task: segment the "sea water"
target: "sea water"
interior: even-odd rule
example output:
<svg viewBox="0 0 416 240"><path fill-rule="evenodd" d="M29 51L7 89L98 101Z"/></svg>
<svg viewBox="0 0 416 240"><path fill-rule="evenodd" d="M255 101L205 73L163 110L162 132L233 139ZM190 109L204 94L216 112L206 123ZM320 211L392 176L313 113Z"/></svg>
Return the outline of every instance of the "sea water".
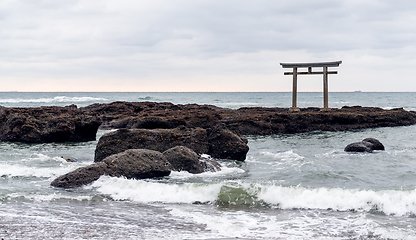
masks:
<svg viewBox="0 0 416 240"><path fill-rule="evenodd" d="M63 143L33 144L0 142L0 239L237 239L416 239L416 126L410 126L338 132L319 131L299 134L279 134L268 136L247 136L250 149L245 162L221 160L222 170L214 173L192 174L184 172L173 172L170 176L158 179L134 180L104 176L92 184L80 188L64 189L51 187L50 182L58 176L92 163L97 140L108 131L99 131L96 141L81 143ZM11 107L63 106L74 104L80 107L96 103L109 103L115 101L151 101L160 102L209 104L234 109L242 107L291 107L291 93L50 93L32 93L8 92L0 94L0 106ZM402 107L407 110L416 110L416 93L329 93L329 105L334 108L357 105L379 107L387 109ZM387 150L370 153L347 153L342 150L348 144L368 137L378 138L385 146ZM298 107L322 107L322 93L298 93ZM78 162L66 162L62 157L78 159Z"/></svg>

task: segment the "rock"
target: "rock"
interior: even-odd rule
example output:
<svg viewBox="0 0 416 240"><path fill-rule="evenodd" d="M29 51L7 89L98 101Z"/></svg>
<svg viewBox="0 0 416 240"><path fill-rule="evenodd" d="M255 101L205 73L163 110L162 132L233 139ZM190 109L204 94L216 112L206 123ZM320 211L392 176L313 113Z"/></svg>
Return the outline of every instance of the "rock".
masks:
<svg viewBox="0 0 416 240"><path fill-rule="evenodd" d="M373 144L373 145L372 149L375 150L385 150L385 148L383 144L378 140L373 138L367 138L362 141L364 142L369 142Z"/></svg>
<svg viewBox="0 0 416 240"><path fill-rule="evenodd" d="M385 150L384 146L379 140L372 138L367 138L360 142L358 142L352 143L346 146L344 150L344 151L349 152L373 152L373 150Z"/></svg>
<svg viewBox="0 0 416 240"><path fill-rule="evenodd" d="M219 124L208 130L208 135L209 149L208 154L215 158L225 159L229 159L243 161L245 160L247 152L249 151L249 147L248 147L246 138L242 138L237 135L229 130L224 124Z"/></svg>
<svg viewBox="0 0 416 240"><path fill-rule="evenodd" d="M3 141L15 142L38 143L61 142L82 142L95 140L97 131L101 123L96 117L88 115L78 109L75 105L64 107L48 107L26 108L0 108L0 140Z"/></svg>
<svg viewBox="0 0 416 240"><path fill-rule="evenodd" d="M91 165L84 167L79 168L73 171L59 177L52 181L51 186L68 188L75 187L79 187L93 182L99 179L103 175L107 172L107 164L103 162L95 163Z"/></svg>
<svg viewBox="0 0 416 240"><path fill-rule="evenodd" d="M208 153L208 144L206 130L201 128L193 128L179 127L174 129L157 129L153 130L143 129L120 129L116 131L105 134L100 138L96 148L94 161L99 162L108 156L122 152L129 149L148 149L163 152L175 146L185 146L191 149L197 153Z"/></svg>
<svg viewBox="0 0 416 240"><path fill-rule="evenodd" d="M79 187L93 182L99 179L102 175L106 175L116 177L125 177L129 179L138 179L159 177L168 176L171 171L171 166L162 153L155 151L143 149L133 149L107 157L104 161L92 164L88 166L79 168L73 171L59 177L52 181L51 186L68 188L75 187Z"/></svg>
<svg viewBox="0 0 416 240"><path fill-rule="evenodd" d="M344 151L349 152L373 152L372 146L374 145L368 142L355 142L350 144L345 147Z"/></svg>
<svg viewBox="0 0 416 240"><path fill-rule="evenodd" d="M63 158L65 160L67 161L65 162L78 162L78 160L77 159L73 159L62 156L60 157Z"/></svg>
<svg viewBox="0 0 416 240"><path fill-rule="evenodd" d="M187 171L194 174L202 173L208 171L214 172L221 170L221 165L217 162L213 160L207 159L201 159L199 155L192 150L186 147L182 146L177 146L167 150L163 153L164 155L170 163L173 171Z"/></svg>
<svg viewBox="0 0 416 240"><path fill-rule="evenodd" d="M328 111L323 112L318 108L301 108L299 112L291 112L286 108L247 107L238 109L231 109L221 108L210 105L199 105L195 104L177 105L169 103L141 102L115 102L107 104L94 104L80 109L87 114L99 117L103 123L102 127L107 129L116 128L145 128L149 129L162 128L175 128L181 125L191 128L198 127L208 129L220 123L224 123L229 130L240 136L245 135L265 135L310 132L319 130L324 131L341 131L367 128L401 126L416 124L416 112L408 111L399 108L386 110L379 108L355 106L351 107L345 106L340 109L332 108Z"/></svg>
<svg viewBox="0 0 416 240"><path fill-rule="evenodd" d="M130 149L120 153L105 158L103 161L107 166L107 174L111 176L121 177L121 176L125 177L129 179L139 179L161 177L170 175L171 170L171 166L164 155L160 152L146 149Z"/></svg>
<svg viewBox="0 0 416 240"><path fill-rule="evenodd" d="M204 166L205 172L214 172L221 171L221 164L216 161L215 160L202 157L200 157L200 163Z"/></svg>
<svg viewBox="0 0 416 240"><path fill-rule="evenodd" d="M213 128L209 129L209 136L206 129L198 128L188 128L183 126L172 129L120 129L116 131L105 134L100 138L96 148L94 162L101 162L105 157L130 149L148 149L163 152L173 147L180 146L184 146L191 149L198 154L208 154L215 158L228 159L244 161L247 153L249 149L247 143L247 139L236 135L226 128L223 123Z"/></svg>

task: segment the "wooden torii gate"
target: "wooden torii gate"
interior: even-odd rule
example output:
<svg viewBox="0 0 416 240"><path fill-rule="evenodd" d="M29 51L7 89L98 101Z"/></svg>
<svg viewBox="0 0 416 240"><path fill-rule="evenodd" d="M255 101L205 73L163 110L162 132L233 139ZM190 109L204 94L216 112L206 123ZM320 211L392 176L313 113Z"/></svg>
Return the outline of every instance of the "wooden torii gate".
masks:
<svg viewBox="0 0 416 240"><path fill-rule="evenodd" d="M297 75L321 74L323 74L323 88L324 106L323 110L328 110L328 74L337 74L337 71L328 71L328 67L338 67L343 61L336 61L334 62L329 62L307 63L279 63L284 68L293 68L293 72L285 72L284 75L293 75L293 81L292 102L292 106L289 111L299 111L299 108L297 106ZM321 67L324 69L321 71L317 71L315 72L311 70L315 67ZM298 68L308 68L308 72L298 72Z"/></svg>

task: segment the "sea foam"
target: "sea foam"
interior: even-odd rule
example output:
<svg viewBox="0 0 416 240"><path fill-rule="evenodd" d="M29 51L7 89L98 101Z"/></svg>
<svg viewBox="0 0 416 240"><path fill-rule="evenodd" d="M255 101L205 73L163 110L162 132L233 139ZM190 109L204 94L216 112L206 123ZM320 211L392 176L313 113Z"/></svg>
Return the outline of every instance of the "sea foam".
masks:
<svg viewBox="0 0 416 240"><path fill-rule="evenodd" d="M331 188L307 188L299 186L286 187L284 186L266 186L258 193L258 198L284 209L331 209L339 211L349 211L347 210L378 212L390 215L397 215L416 214L416 190L367 190L353 189Z"/></svg>
<svg viewBox="0 0 416 240"><path fill-rule="evenodd" d="M186 183L180 184L159 183L159 182L139 180L131 180L123 178L117 178L104 176L92 184L92 187L96 188L101 193L110 195L115 200L130 200L143 203L161 202L166 203L183 203L206 202L214 202L221 188L221 184Z"/></svg>
<svg viewBox="0 0 416 240"><path fill-rule="evenodd" d="M70 103L77 102L88 102L99 101L103 101L108 100L104 98L84 97L75 97L59 96L55 96L57 97L49 98L34 98L26 99L20 98L0 99L0 103L55 103L72 102Z"/></svg>
<svg viewBox="0 0 416 240"><path fill-rule="evenodd" d="M378 213L401 216L410 214L412 215L416 214L416 190L368 190L333 188L310 188L299 186L285 186L275 185L271 183L251 183L239 181L227 181L207 183L192 183L172 184L164 182L137 180L130 180L122 178L113 178L105 176L94 182L92 186L102 193L107 194L115 200L129 200L144 203L160 202L161 203L190 203L199 202L214 203L226 206L237 205L268 205L283 209L312 209L342 211L358 211Z"/></svg>

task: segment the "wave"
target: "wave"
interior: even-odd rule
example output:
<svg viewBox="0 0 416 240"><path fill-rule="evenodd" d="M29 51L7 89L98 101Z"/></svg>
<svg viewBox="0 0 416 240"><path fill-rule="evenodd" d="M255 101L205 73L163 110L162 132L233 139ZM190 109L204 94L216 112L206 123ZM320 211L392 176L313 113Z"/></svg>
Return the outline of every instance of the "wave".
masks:
<svg viewBox="0 0 416 240"><path fill-rule="evenodd" d="M105 101L108 100L104 98L88 97L77 97L59 96L55 96L57 97L49 98L37 98L25 99L21 98L5 99L0 99L0 103L62 103L69 102L67 103L87 102L101 101Z"/></svg>
<svg viewBox="0 0 416 240"><path fill-rule="evenodd" d="M144 203L207 203L225 206L242 206L255 207L259 206L272 207L283 209L313 209L343 211L358 211L378 213L389 215L416 215L416 190L368 190L333 188L309 188L301 186L283 186L270 183L250 183L238 181L228 181L208 183L166 183L154 181L134 180L129 180L122 178L102 177L91 186L97 189L100 193L108 195L115 200L129 200Z"/></svg>
<svg viewBox="0 0 416 240"><path fill-rule="evenodd" d="M79 167L83 167L88 165L88 163L82 163L84 162L76 163L67 163L64 159L59 157L49 158L44 157L40 156L41 160L38 162L38 166L34 166L19 164L0 164L0 177L25 177L48 178L53 178L65 174L78 168ZM53 163L54 167L50 167L48 161L55 162ZM24 163L30 162L24 159L21 161ZM44 166L39 166L43 163L40 161L44 161ZM60 162L62 163L56 166L56 162Z"/></svg>
<svg viewBox="0 0 416 240"><path fill-rule="evenodd" d="M293 152L293 150L289 150L289 151L275 153L269 152L262 152L263 155L272 157L272 158L281 160L286 161L297 161L306 158Z"/></svg>

